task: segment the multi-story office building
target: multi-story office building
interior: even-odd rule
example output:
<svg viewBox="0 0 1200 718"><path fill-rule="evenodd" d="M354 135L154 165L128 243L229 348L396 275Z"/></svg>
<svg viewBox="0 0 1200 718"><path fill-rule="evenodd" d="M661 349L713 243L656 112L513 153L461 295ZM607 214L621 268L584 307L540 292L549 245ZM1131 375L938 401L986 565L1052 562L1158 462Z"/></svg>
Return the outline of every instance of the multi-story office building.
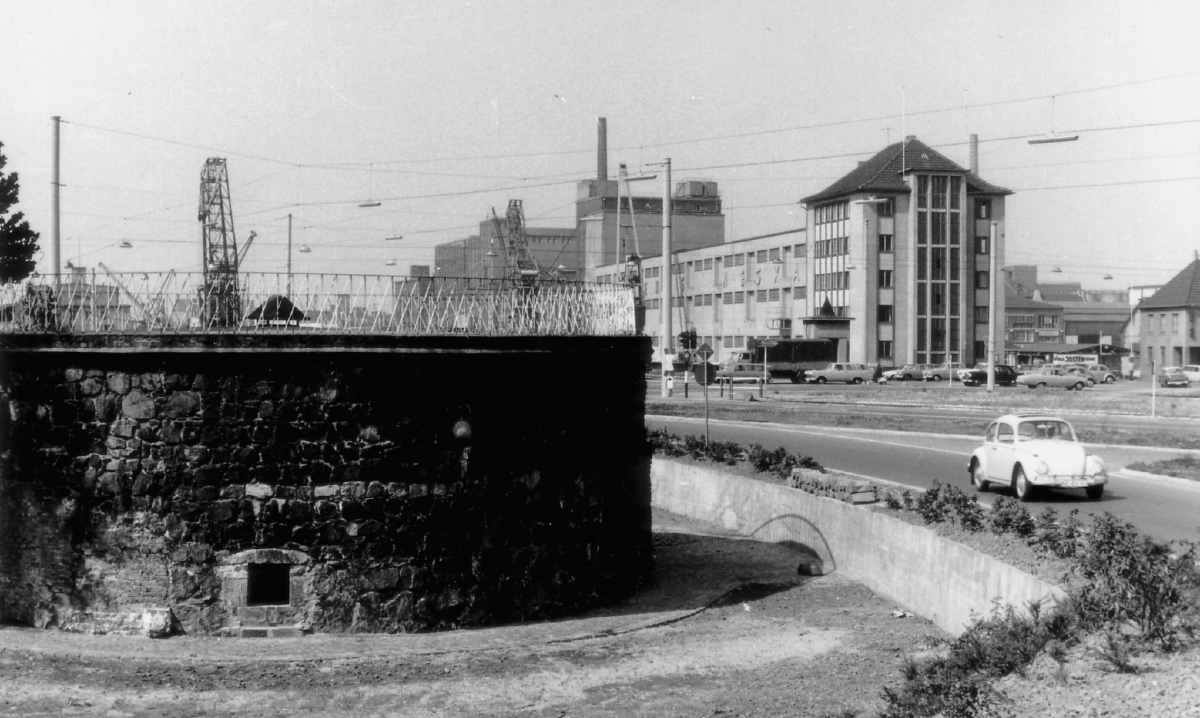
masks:
<svg viewBox="0 0 1200 718"><path fill-rule="evenodd" d="M748 338L799 336L837 339L840 359L886 365L986 359L991 253L997 253L996 266L1002 266L1006 189L992 185L911 136L888 147L822 191L804 198L805 226L737 241L724 241L725 224L716 183L689 181L677 183L672 198L672 257L668 268L661 257L662 197L633 196L631 205L622 190L618 225L617 182L601 178L578 183L576 230L544 230L568 239L560 255L578 257L579 277L589 281L623 281L636 230L646 301L646 334L658 336L664 309L672 310L672 335L692 329L716 351L716 361L745 346ZM472 238L439 254L439 275L480 276L486 270L487 240ZM663 286L672 281L673 307L663 307ZM456 272L447 271L451 249L463 256ZM997 292L997 321L1004 317L1004 292ZM1003 332L998 330L997 356L1004 357ZM998 223L996 247L990 240L991 223ZM655 362L661 350L655 338Z"/></svg>
<svg viewBox="0 0 1200 718"><path fill-rule="evenodd" d="M675 297L672 333L692 328L714 348L740 350L748 337L793 336L836 339L841 359L888 366L912 362L974 361L986 358L991 252L997 252L997 266L1002 265L1004 200L1010 191L987 182L911 137L888 147L822 191L803 199L807 224L798 230L676 253L670 270ZM668 275L659 256L646 260L647 332L653 334L661 318L662 283ZM597 279L614 279L624 270L617 264L597 268ZM1003 318L1003 292L997 292L997 319ZM998 223L997 246L991 246L991 222ZM996 355L1004 357L1002 332L998 331Z"/></svg>

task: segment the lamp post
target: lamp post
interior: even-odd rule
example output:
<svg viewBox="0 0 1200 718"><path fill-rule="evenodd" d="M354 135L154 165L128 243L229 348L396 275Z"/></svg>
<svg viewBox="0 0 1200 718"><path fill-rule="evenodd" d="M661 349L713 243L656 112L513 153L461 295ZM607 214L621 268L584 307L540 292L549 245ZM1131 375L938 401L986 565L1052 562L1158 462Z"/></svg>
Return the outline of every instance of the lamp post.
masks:
<svg viewBox="0 0 1200 718"><path fill-rule="evenodd" d="M660 354L662 358L661 385L661 397L666 398L669 394L667 360L671 346L672 337L671 316L673 308L672 296L671 233L671 160L667 157L664 161L664 181L663 198L661 267L664 275L661 307L660 312Z"/></svg>

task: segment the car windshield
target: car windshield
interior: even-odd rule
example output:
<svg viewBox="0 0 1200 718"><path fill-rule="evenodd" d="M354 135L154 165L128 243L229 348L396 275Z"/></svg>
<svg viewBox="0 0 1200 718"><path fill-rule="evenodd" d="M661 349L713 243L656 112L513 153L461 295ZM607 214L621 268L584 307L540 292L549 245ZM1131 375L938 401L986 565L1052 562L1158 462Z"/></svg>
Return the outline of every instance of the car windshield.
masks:
<svg viewBox="0 0 1200 718"><path fill-rule="evenodd" d="M1035 419L1021 422L1018 426L1018 434L1023 441L1042 439L1046 439L1066 441L1075 441L1075 437L1071 426L1065 421L1054 419Z"/></svg>

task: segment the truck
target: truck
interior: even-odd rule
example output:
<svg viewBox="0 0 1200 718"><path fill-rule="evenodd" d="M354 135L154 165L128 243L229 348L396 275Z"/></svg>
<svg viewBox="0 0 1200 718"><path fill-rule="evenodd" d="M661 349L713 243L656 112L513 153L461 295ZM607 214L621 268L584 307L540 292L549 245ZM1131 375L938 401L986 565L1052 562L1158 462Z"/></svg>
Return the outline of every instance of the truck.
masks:
<svg viewBox="0 0 1200 718"><path fill-rule="evenodd" d="M725 358L716 376L729 378L747 379L752 366L760 378L763 373L764 351L766 364L766 379L787 379L794 383L804 383L808 371L826 366L837 358L837 345L835 341L824 339L800 339L780 338L765 340L749 339L746 351L734 352Z"/></svg>

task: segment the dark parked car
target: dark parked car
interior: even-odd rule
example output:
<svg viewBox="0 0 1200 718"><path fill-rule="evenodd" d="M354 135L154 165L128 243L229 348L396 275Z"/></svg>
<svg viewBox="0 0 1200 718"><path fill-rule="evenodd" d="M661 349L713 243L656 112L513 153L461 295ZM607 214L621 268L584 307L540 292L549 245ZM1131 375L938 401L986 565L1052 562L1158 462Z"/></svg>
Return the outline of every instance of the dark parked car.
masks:
<svg viewBox="0 0 1200 718"><path fill-rule="evenodd" d="M981 363L970 369L959 369L957 375L966 386L986 385L988 378L988 367L986 363ZM995 364L995 381L996 385L1015 386L1017 382L1018 373L1011 365Z"/></svg>

